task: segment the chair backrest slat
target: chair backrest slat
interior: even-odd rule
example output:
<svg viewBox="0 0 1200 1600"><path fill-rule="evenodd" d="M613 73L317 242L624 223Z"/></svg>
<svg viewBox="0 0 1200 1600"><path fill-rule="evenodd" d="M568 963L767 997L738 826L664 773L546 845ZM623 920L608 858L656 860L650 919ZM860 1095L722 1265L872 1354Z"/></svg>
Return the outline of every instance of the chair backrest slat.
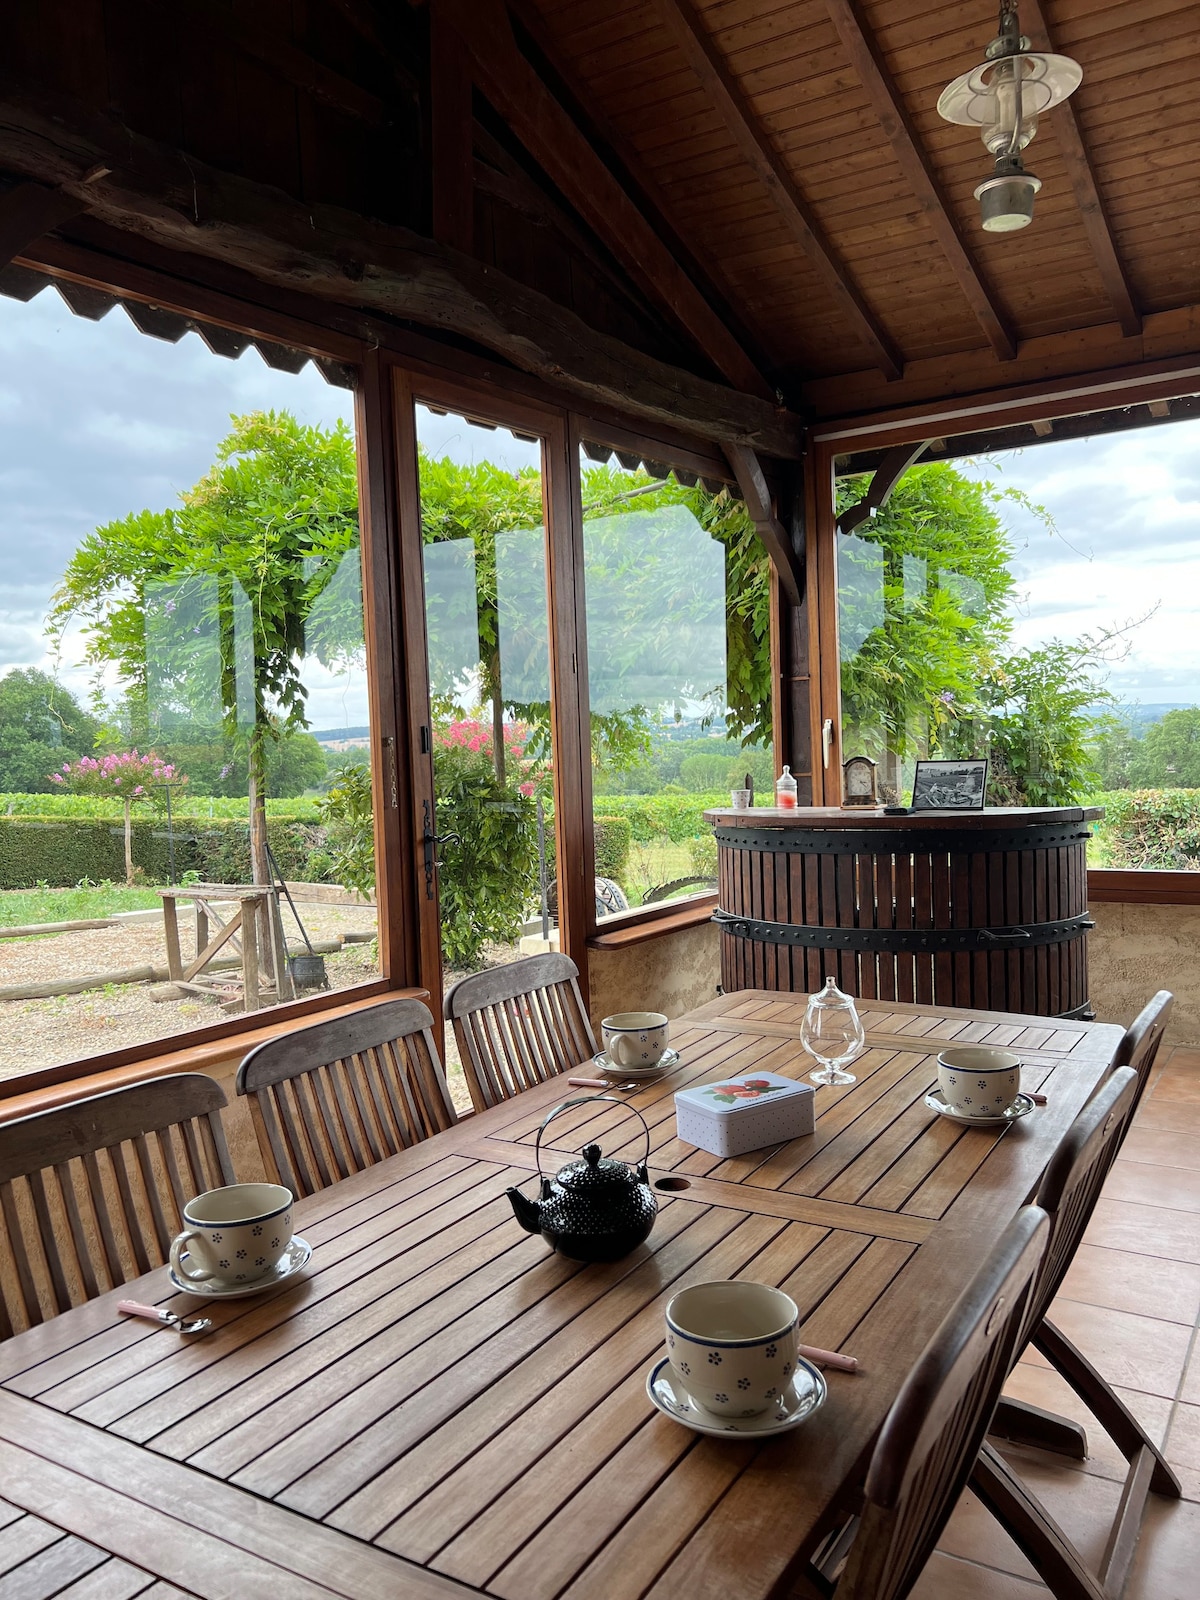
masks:
<svg viewBox="0 0 1200 1600"><path fill-rule="evenodd" d="M968 1479L1009 1370L1011 1354L1024 1322L1031 1286L1048 1238L1048 1220L1039 1207L1029 1206L1015 1217L986 1261L933 1336L904 1383L884 1423L868 1470L862 1518L836 1591L837 1600L903 1600L923 1569Z"/></svg>
<svg viewBox="0 0 1200 1600"><path fill-rule="evenodd" d="M1135 1112L1145 1090L1159 1051L1173 1005L1174 998L1170 991L1162 990L1155 994L1126 1031L1116 1051L1113 1063L1114 1067L1130 1066L1135 1072L1138 1080L1134 1106ZM1128 1122L1124 1131L1128 1132Z"/></svg>
<svg viewBox="0 0 1200 1600"><path fill-rule="evenodd" d="M432 1016L421 1002L407 999L390 1001L278 1037L249 1052L238 1071L237 1093L249 1096L259 1149L269 1170L298 1195L310 1194L455 1124L455 1114L431 1034Z"/></svg>
<svg viewBox="0 0 1200 1600"><path fill-rule="evenodd" d="M199 1073L154 1079L0 1124L0 1247L12 1261L13 1272L0 1274L0 1335L35 1324L165 1261L183 1204L195 1192L236 1181L219 1117L226 1098L218 1083ZM188 1154L190 1183L183 1180L171 1134L176 1129Z"/></svg>
<svg viewBox="0 0 1200 1600"><path fill-rule="evenodd" d="M1030 1301L1027 1335L1031 1334L1045 1317L1077 1252L1137 1104L1139 1080L1134 1066L1117 1067L1074 1119L1052 1157L1038 1191L1037 1204L1050 1216L1051 1236ZM1025 1343L1024 1338L1018 1345L1017 1357Z"/></svg>
<svg viewBox="0 0 1200 1600"><path fill-rule="evenodd" d="M550 952L465 977L446 994L444 1015L452 1024L473 1106L481 1111L585 1062L598 1051L579 991L577 966L566 955Z"/></svg>

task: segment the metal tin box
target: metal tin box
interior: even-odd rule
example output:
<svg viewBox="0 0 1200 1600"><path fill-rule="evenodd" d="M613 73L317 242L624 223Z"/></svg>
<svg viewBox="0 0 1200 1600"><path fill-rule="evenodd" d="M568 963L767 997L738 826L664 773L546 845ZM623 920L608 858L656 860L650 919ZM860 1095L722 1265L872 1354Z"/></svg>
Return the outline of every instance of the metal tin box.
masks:
<svg viewBox="0 0 1200 1600"><path fill-rule="evenodd" d="M814 1090L812 1085L767 1072L750 1073L678 1091L675 1096L678 1138L720 1156L733 1156L814 1133Z"/></svg>

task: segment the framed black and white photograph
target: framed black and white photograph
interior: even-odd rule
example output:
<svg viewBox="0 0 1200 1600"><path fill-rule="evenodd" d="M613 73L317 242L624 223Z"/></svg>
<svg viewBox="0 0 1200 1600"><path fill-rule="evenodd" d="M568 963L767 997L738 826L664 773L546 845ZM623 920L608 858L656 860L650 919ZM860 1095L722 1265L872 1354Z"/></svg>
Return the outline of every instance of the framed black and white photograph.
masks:
<svg viewBox="0 0 1200 1600"><path fill-rule="evenodd" d="M986 760L959 761L928 760L916 762L912 803L912 811L935 810L980 810L984 809L988 764Z"/></svg>

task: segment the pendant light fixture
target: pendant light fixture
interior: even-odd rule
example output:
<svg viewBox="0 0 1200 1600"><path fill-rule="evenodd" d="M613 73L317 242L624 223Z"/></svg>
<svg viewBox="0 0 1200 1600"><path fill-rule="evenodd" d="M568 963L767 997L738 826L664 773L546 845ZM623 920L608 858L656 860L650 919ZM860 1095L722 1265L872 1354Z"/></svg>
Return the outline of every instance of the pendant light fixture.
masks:
<svg viewBox="0 0 1200 1600"><path fill-rule="evenodd" d="M1042 186L1035 174L1025 169L1021 153L1036 134L1038 116L1067 98L1082 82L1082 68L1067 56L1031 50L1029 39L1021 35L1015 0L1001 0L998 35L986 48L985 61L953 81L940 95L936 109L946 121L980 128L982 141L995 158L994 173L973 191L980 204L982 228L987 232L1006 233L1025 227L1032 221L1034 198Z"/></svg>

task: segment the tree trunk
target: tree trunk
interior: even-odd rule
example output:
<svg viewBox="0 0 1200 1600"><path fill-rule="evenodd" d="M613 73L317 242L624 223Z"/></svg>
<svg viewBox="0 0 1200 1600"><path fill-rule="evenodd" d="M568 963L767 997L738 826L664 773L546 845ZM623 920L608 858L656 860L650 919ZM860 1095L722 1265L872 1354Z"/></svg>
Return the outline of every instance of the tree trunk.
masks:
<svg viewBox="0 0 1200 1600"><path fill-rule="evenodd" d="M262 729L256 727L249 740L248 761L249 832L251 881L256 884L268 884L271 880L267 850L267 832L265 802L265 764Z"/></svg>
<svg viewBox="0 0 1200 1600"><path fill-rule="evenodd" d="M497 784L503 787L506 777L504 734L504 703L500 692L499 673L499 660L497 655L492 702L493 764Z"/></svg>
<svg viewBox="0 0 1200 1600"><path fill-rule="evenodd" d="M132 854L131 801L124 797L124 846L126 877L126 886L132 886L134 882L134 868Z"/></svg>

